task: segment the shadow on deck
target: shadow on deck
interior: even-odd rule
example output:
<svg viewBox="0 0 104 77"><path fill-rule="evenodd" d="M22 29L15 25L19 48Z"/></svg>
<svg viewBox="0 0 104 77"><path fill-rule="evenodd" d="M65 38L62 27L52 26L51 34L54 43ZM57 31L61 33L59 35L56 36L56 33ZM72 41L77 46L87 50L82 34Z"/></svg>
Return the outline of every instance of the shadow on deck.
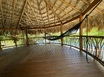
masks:
<svg viewBox="0 0 104 77"><path fill-rule="evenodd" d="M80 54L78 50L71 48L67 46L53 45L35 45L37 46L22 47L7 49L0 52L0 77L104 77L104 72L103 74L104 67L100 66L101 65L96 62L94 62L89 56L89 65L86 61L86 58L84 53L82 54Z"/></svg>

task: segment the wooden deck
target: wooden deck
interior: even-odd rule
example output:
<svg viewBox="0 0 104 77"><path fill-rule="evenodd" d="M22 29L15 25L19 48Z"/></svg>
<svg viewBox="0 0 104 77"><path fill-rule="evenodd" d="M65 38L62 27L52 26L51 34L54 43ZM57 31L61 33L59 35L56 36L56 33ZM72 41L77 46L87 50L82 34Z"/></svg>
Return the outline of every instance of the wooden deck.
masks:
<svg viewBox="0 0 104 77"><path fill-rule="evenodd" d="M89 65L86 61L85 55L84 53L81 55L78 50L76 50L72 48L70 50L70 47L57 45L36 45L38 46L21 47L8 49L1 51L0 52L0 77L104 77L104 75L103 71L104 67L99 66L98 63L94 62L89 57Z"/></svg>

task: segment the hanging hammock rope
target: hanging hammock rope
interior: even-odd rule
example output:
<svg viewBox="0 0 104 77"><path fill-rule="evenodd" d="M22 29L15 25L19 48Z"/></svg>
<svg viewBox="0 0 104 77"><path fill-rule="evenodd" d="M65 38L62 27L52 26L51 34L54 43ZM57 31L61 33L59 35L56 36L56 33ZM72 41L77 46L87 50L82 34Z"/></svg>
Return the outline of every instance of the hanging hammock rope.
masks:
<svg viewBox="0 0 104 77"><path fill-rule="evenodd" d="M43 38L47 39L53 41L53 40L57 40L69 35L74 34L77 32L80 27L80 26L82 23L92 12L101 2L103 0L100 0L95 6L89 13L90 14L87 14L84 18L84 19L74 26L66 31L66 32L63 33L59 36L47 36Z"/></svg>

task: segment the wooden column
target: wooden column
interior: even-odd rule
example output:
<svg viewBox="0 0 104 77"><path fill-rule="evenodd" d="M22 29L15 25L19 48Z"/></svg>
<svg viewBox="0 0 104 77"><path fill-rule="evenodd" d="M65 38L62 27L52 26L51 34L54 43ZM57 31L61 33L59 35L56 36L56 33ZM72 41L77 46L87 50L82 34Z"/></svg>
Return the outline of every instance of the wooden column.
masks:
<svg viewBox="0 0 104 77"><path fill-rule="evenodd" d="M61 24L60 29L60 34L64 33L63 32L63 26ZM63 46L63 41L64 41L62 37L61 39L61 46Z"/></svg>
<svg viewBox="0 0 104 77"><path fill-rule="evenodd" d="M83 41L82 36L83 29L82 28L82 23L80 26L79 35L79 37L80 35L79 40L80 52L82 52L81 48L82 50L83 48L83 43L82 45ZM83 17L81 13L80 15L79 22L83 19Z"/></svg>
<svg viewBox="0 0 104 77"><path fill-rule="evenodd" d="M29 46L28 34L28 29L25 30L26 38L26 45Z"/></svg>
<svg viewBox="0 0 104 77"><path fill-rule="evenodd" d="M44 32L45 42L45 46L46 44L46 32Z"/></svg>
<svg viewBox="0 0 104 77"><path fill-rule="evenodd" d="M23 41L24 46L25 45L25 41L23 40L25 40L25 36L24 33L25 35L25 30L22 31Z"/></svg>
<svg viewBox="0 0 104 77"><path fill-rule="evenodd" d="M1 45L2 47L1 43L1 39L0 41L0 50L2 50L2 48Z"/></svg>
<svg viewBox="0 0 104 77"><path fill-rule="evenodd" d="M13 42L14 40L15 47L17 47L17 37L14 37Z"/></svg>

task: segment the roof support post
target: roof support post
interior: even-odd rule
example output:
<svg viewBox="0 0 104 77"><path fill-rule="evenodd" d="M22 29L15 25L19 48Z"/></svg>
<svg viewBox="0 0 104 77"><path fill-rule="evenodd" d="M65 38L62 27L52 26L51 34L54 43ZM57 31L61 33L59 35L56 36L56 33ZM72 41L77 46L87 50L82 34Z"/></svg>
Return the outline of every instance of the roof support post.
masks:
<svg viewBox="0 0 104 77"><path fill-rule="evenodd" d="M1 40L0 43L0 50L2 50Z"/></svg>
<svg viewBox="0 0 104 77"><path fill-rule="evenodd" d="M80 49L80 53L82 53L83 46L82 42L83 43L82 37L83 33L82 24L80 25L79 36L79 43ZM81 13L80 15L79 22L83 19L83 17Z"/></svg>
<svg viewBox="0 0 104 77"><path fill-rule="evenodd" d="M22 32L21 31L22 35L23 40L22 38L23 42L23 45L25 45L25 40L24 42L25 38L25 30L21 30L23 31Z"/></svg>
<svg viewBox="0 0 104 77"><path fill-rule="evenodd" d="M45 42L45 46L46 44L46 34L47 34L45 29L44 28L44 32Z"/></svg>
<svg viewBox="0 0 104 77"><path fill-rule="evenodd" d="M63 26L61 24L60 29L60 34L64 33L63 32ZM61 46L63 46L63 43L64 39L62 37L61 39Z"/></svg>
<svg viewBox="0 0 104 77"><path fill-rule="evenodd" d="M29 42L28 35L28 29L25 30L26 38L26 45L29 46Z"/></svg>

